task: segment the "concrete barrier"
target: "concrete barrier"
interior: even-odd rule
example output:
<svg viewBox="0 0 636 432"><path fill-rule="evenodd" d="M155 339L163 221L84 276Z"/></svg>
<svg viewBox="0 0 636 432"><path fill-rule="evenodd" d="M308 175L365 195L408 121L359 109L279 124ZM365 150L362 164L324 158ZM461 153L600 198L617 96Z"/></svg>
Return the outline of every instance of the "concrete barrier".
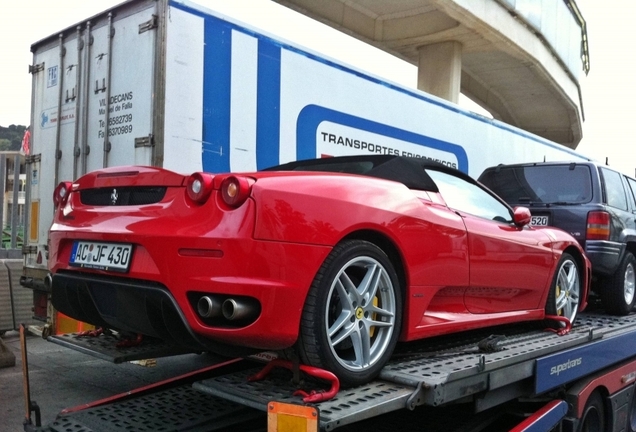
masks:
<svg viewBox="0 0 636 432"><path fill-rule="evenodd" d="M31 325L41 323L33 318L33 290L21 286L19 281L22 271L23 261L20 259L0 259L0 333L11 330L18 330L20 324Z"/></svg>
<svg viewBox="0 0 636 432"><path fill-rule="evenodd" d="M0 335L6 331L15 329L15 317L13 305L14 303L12 293L12 281L9 273L9 269L4 263L5 260L0 260ZM5 367L10 367L15 366L16 361L15 356L9 349L0 337L0 368ZM19 284L19 275L18 277L18 286ZM20 264L23 261L19 260Z"/></svg>
<svg viewBox="0 0 636 432"><path fill-rule="evenodd" d="M20 280L23 270L23 260L9 259L5 259L4 264L8 271L8 276L10 283L13 302L14 328L15 330L19 329L20 324L24 324L27 326L35 324L43 324L33 318L33 290L20 285Z"/></svg>
<svg viewBox="0 0 636 432"><path fill-rule="evenodd" d="M4 258L0 256L0 335L7 331L14 330L18 330L20 324L28 325L37 323L39 321L33 319L32 306L33 308L33 290L22 287L19 282L22 272L23 260L15 258ZM16 361L14 353L9 349L0 337L0 367L10 367L15 366Z"/></svg>
<svg viewBox="0 0 636 432"><path fill-rule="evenodd" d="M12 288L8 269L4 264L4 260L0 260L0 333L6 331L15 329L15 323L13 307Z"/></svg>

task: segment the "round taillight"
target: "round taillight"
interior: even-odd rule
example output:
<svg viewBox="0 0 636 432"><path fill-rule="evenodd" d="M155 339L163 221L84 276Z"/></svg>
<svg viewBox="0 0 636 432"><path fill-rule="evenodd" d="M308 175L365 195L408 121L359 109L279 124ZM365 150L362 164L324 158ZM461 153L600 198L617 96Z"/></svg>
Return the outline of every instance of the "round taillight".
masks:
<svg viewBox="0 0 636 432"><path fill-rule="evenodd" d="M191 175L188 179L186 187L189 198L200 204L206 202L213 189L213 176L206 173L197 172Z"/></svg>
<svg viewBox="0 0 636 432"><path fill-rule="evenodd" d="M250 193L251 186L248 180L244 177L230 176L223 180L221 184L221 193L224 203L231 207L239 207L246 201Z"/></svg>
<svg viewBox="0 0 636 432"><path fill-rule="evenodd" d="M62 182L54 189L53 200L55 208L65 205L67 201L71 191L72 183L70 182Z"/></svg>

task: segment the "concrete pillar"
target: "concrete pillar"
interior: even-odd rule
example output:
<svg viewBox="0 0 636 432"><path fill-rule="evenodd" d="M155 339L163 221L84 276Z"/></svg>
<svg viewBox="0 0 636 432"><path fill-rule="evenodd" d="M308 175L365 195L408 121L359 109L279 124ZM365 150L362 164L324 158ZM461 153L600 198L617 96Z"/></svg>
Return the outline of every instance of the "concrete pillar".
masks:
<svg viewBox="0 0 636 432"><path fill-rule="evenodd" d="M418 70L418 89L422 90L452 102L457 103L459 99L461 80L461 68L462 44L456 41L450 41L423 46L418 49L419 53Z"/></svg>

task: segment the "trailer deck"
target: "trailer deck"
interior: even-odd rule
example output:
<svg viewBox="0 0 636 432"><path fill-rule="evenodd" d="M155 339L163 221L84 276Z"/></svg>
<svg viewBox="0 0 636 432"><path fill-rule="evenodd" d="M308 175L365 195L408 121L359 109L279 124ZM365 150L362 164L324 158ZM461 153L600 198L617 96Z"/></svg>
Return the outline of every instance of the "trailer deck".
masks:
<svg viewBox="0 0 636 432"><path fill-rule="evenodd" d="M311 405L317 408L319 429L327 431L342 428L353 431L368 421L377 429L387 420L390 427L396 427L396 417L403 418L409 411L408 418L426 415L427 426L433 427L435 417L442 416L440 430L451 430L454 423L493 422L496 417L489 411L519 397L538 395L537 389L548 390L590 373L587 356L594 354L597 346L608 365L636 355L636 344L624 344L624 338L636 335L636 315L621 317L586 313L581 314L571 332L563 337L538 328L536 324L504 326L425 340L399 346L393 358L375 381L359 387L343 389L332 399ZM84 409L65 410L54 423L41 430L56 431L124 430L132 425L135 430L157 430L158 425L164 425L170 430L219 430L240 424L247 430L266 430L266 417L272 401L304 406L302 397L293 394L299 389L325 391L330 385L309 377L296 384L291 371L277 368L261 381L248 380L262 369L263 363L249 358L226 374L226 366L204 371L172 382L170 388L157 387L157 391L147 390L136 398L128 394L103 403L97 402ZM85 338L74 335L49 336L51 341L116 363L144 357L149 353L170 355L170 347L112 349L112 337ZM440 414L451 404L455 413L459 407L470 412L462 418ZM555 373L565 353L567 358L580 359L570 367ZM621 349L612 349L612 344L620 344ZM577 365L584 365L577 374ZM554 357L554 367L549 366Z"/></svg>

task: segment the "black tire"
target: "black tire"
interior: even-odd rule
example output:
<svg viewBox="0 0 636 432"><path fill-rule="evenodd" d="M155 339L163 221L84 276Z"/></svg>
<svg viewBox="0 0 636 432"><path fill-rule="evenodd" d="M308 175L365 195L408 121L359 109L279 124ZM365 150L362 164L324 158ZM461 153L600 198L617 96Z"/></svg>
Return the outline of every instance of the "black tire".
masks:
<svg viewBox="0 0 636 432"><path fill-rule="evenodd" d="M581 282L579 265L576 259L568 253L564 253L561 258L553 276L552 282L545 309L547 315L565 316L573 324L579 309L581 297ZM564 326L561 322L558 326ZM551 321L551 325L555 324Z"/></svg>
<svg viewBox="0 0 636 432"><path fill-rule="evenodd" d="M631 312L636 300L636 260L631 252L627 251L615 273L611 276L603 280L601 285L600 294L602 305L606 312L615 315L626 315Z"/></svg>
<svg viewBox="0 0 636 432"><path fill-rule="evenodd" d="M402 308L402 295L397 275L390 260L382 250L370 242L359 240L348 240L337 245L325 260L314 279L305 303L302 315L298 350L303 363L332 371L339 379L343 386L361 385L373 379L389 359L396 345L401 326ZM346 302L342 301L344 295Z"/></svg>
<svg viewBox="0 0 636 432"><path fill-rule="evenodd" d="M591 394L587 401L578 427L577 432L605 432L607 421L605 414L605 407L602 396L596 391Z"/></svg>
<svg viewBox="0 0 636 432"><path fill-rule="evenodd" d="M628 416L627 419L626 432L636 432L636 388L633 387L631 391L632 391L632 395L630 403Z"/></svg>

